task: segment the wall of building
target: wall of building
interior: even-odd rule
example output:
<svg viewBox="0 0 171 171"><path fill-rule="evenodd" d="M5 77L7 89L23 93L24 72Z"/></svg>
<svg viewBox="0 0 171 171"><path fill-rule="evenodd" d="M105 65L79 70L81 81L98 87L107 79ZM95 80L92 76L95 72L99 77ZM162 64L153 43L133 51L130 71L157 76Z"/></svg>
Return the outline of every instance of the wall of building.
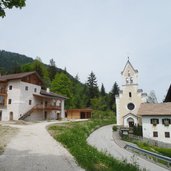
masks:
<svg viewBox="0 0 171 171"><path fill-rule="evenodd" d="M123 89L122 88L122 93L120 93L118 98L116 99L117 111L117 125L124 125L124 122L123 117L129 113L131 113L137 115L138 110L140 106L140 104L146 101L146 98L142 97L142 93L140 92L138 92L138 85L126 85L122 87ZM133 110L129 110L127 106L129 104L127 103L132 103L136 106L135 107ZM131 97L129 97L129 93L131 93Z"/></svg>
<svg viewBox="0 0 171 171"><path fill-rule="evenodd" d="M40 92L41 87L36 85L20 81L21 80L13 80L8 82L7 91L7 114L4 120L8 120L10 119L9 116L10 112L13 112L13 119L16 120L26 112L29 110L39 102L34 98L33 94L39 94ZM11 99L12 100L11 104L8 104L9 99ZM9 89L10 86L12 86L12 90ZM31 104L29 104L29 100L31 100ZM28 89L25 88L27 87ZM36 89L36 93L35 91Z"/></svg>
<svg viewBox="0 0 171 171"><path fill-rule="evenodd" d="M166 116L143 116L142 119L143 133L143 137L149 138L155 140L161 141L167 143L171 143L171 136L170 138L166 138L165 136L165 132L170 132L170 137L171 135L171 124L168 126L163 125L162 123L162 119L166 118L170 118L171 120L171 115L170 117ZM151 125L151 119L154 118L158 118L160 123L155 126L154 127L152 123ZM153 137L153 132L156 131L158 132L158 137Z"/></svg>
<svg viewBox="0 0 171 171"><path fill-rule="evenodd" d="M80 112L78 111L71 111L67 112L67 119L80 119Z"/></svg>

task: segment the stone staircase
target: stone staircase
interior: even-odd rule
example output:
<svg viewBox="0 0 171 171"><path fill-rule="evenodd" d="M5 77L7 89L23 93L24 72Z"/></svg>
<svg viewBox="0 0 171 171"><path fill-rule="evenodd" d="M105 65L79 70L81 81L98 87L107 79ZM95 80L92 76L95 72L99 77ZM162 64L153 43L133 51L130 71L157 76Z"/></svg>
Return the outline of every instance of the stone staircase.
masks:
<svg viewBox="0 0 171 171"><path fill-rule="evenodd" d="M22 115L19 119L19 120L23 120L29 116L30 116L30 114L34 111L32 110L36 107L35 106L33 107Z"/></svg>

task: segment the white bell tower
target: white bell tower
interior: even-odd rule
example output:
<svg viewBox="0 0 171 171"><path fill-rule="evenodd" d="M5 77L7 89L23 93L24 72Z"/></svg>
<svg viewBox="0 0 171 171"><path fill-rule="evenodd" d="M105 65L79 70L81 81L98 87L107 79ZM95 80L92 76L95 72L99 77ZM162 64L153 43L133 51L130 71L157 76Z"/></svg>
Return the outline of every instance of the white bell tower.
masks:
<svg viewBox="0 0 171 171"><path fill-rule="evenodd" d="M138 89L138 70L134 69L134 68L130 62L129 58L128 58L127 62L122 72L121 71L122 79L122 86L119 94L116 98L117 120L117 125L121 125L125 127L131 127L135 125L139 124L139 117L137 114L140 104L146 102L147 97L147 93L143 93L142 89Z"/></svg>

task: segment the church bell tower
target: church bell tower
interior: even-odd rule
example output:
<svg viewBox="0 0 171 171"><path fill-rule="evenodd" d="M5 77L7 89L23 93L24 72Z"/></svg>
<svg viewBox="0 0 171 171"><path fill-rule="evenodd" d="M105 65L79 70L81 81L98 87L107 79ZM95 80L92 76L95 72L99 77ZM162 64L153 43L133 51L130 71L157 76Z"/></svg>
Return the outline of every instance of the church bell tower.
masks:
<svg viewBox="0 0 171 171"><path fill-rule="evenodd" d="M138 89L138 70L134 69L134 68L130 62L129 57L128 60L122 72L121 71L122 81L122 87L120 91L118 96L116 97L117 121L117 125L123 126L126 127L133 127L133 126L138 124L139 122L139 117L137 114L140 104L146 102L147 97L147 93L143 93L142 89Z"/></svg>

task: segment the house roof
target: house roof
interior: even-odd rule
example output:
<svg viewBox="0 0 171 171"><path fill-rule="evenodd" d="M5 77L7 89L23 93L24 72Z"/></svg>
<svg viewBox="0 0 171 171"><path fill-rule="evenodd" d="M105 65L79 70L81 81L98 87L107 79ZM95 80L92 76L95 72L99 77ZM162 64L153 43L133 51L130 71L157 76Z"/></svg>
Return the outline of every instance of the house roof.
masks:
<svg viewBox="0 0 171 171"><path fill-rule="evenodd" d="M68 109L67 112L75 112L73 111L82 112L91 112L93 110L90 108L85 108L83 109Z"/></svg>
<svg viewBox="0 0 171 171"><path fill-rule="evenodd" d="M138 73L138 70L134 69L134 68L130 62L129 59L128 60L122 72L120 73L123 74L128 64L129 65L130 65L132 69L133 69L135 73Z"/></svg>
<svg viewBox="0 0 171 171"><path fill-rule="evenodd" d="M21 79L27 76L34 74L36 74L39 79L41 80L40 76L38 75L36 71L31 71L33 72L27 72L14 74L4 75L0 76L0 80L1 82L5 82L11 80Z"/></svg>
<svg viewBox="0 0 171 171"><path fill-rule="evenodd" d="M45 96L55 98L56 97L57 98L68 99L68 97L58 94L51 92L47 92L47 91L42 89L40 92L40 94L43 96L41 97Z"/></svg>
<svg viewBox="0 0 171 171"><path fill-rule="evenodd" d="M159 115L171 115L171 103L158 103L154 104L150 103L142 103L140 106L138 113L138 115L146 116L150 116L154 115L152 116L156 115L154 116Z"/></svg>

